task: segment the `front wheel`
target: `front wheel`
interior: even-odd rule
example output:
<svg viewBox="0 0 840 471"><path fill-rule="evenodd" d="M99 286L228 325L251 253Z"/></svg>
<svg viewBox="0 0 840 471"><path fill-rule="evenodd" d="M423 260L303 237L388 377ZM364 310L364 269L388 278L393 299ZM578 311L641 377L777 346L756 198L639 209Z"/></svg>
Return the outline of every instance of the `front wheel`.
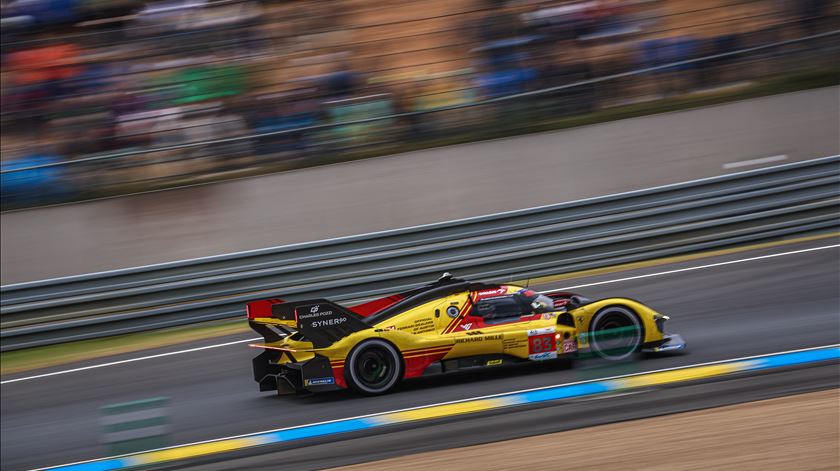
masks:
<svg viewBox="0 0 840 471"><path fill-rule="evenodd" d="M362 342L352 350L346 363L346 380L351 388L365 395L376 395L385 393L392 389L402 377L402 363L400 354L390 343L376 339Z"/></svg>
<svg viewBox="0 0 840 471"><path fill-rule="evenodd" d="M622 306L609 306L599 311L592 320L590 331L590 344L594 353L607 360L622 360L628 358L641 348L643 340L643 333L642 326L637 316L630 310Z"/></svg>

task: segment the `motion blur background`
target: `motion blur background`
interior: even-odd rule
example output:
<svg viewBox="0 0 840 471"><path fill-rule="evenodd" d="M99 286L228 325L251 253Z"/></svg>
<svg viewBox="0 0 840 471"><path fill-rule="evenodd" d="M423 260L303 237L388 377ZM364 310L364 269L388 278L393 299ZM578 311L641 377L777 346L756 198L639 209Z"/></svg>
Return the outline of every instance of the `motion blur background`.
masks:
<svg viewBox="0 0 840 471"><path fill-rule="evenodd" d="M167 427L168 443L188 443L512 391L806 348L835 348L840 343L838 243L840 220L840 0L377 0L175 0L0 0L2 27L0 62L0 320L2 395L0 468L27 469L119 453L103 445L110 438L98 416L117 429L138 410ZM674 317L668 327L686 336L689 354L559 371L555 367L418 382L386 397L273 398L259 394L252 379L243 303L258 298L307 299L325 297L342 303L428 282L445 270L463 278L525 280L536 290L584 288L587 297L630 296ZM616 394L610 403L553 404L554 417L540 424L578 426L732 403L837 386L837 364L722 387L716 380L678 396L664 388L657 396ZM709 468L734 458L711 428L765 444L768 451L746 455L754 467L758 455L780 468L837 467L838 422L828 396L823 420L764 413L778 422L745 433L740 419L719 427L698 426L713 444L700 447L680 430L673 435ZM439 428L367 442L376 452L409 453L459 434L477 440L519 426L528 434L537 434L533 418L499 414L480 425L441 423ZM255 469L249 459L314 469L345 463L349 440L326 451L308 446L197 469ZM690 454L663 448L662 436L637 433L637 452L659 459ZM619 469L636 461L606 441ZM362 446L347 456L374 455ZM511 455L494 465L510 467ZM522 412L545 414L549 407Z"/></svg>
<svg viewBox="0 0 840 471"><path fill-rule="evenodd" d="M277 1L3 0L2 5L2 203L5 210L245 176L520 133L547 130L723 100L836 83L840 2L824 0L628 0L558 1L445 0L389 1Z"/></svg>

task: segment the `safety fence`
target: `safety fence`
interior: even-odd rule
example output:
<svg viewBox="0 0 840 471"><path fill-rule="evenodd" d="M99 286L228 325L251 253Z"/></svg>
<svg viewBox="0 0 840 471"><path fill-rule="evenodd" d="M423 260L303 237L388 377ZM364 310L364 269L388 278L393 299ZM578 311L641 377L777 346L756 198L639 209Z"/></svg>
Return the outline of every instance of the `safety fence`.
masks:
<svg viewBox="0 0 840 471"><path fill-rule="evenodd" d="M0 335L3 351L241 316L246 301L262 298L302 299L325 296L338 301L363 298L418 286L448 271L465 278L505 281L576 271L821 231L832 231L840 227L840 155L819 159L596 198L422 226L121 270L11 285L0 287Z"/></svg>

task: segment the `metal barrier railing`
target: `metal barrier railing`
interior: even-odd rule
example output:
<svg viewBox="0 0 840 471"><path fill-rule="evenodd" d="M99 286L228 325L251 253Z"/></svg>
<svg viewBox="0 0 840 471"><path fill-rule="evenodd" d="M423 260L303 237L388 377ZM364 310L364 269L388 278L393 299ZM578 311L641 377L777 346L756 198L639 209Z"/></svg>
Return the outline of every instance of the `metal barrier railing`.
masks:
<svg viewBox="0 0 840 471"><path fill-rule="evenodd" d="M509 280L587 269L810 232L836 230L840 225L840 155L819 159L603 197L429 225L129 269L4 286L0 288L0 334L2 351L238 316L245 302L260 297L279 297L290 300L321 296L344 301L419 285L445 270L470 278Z"/></svg>

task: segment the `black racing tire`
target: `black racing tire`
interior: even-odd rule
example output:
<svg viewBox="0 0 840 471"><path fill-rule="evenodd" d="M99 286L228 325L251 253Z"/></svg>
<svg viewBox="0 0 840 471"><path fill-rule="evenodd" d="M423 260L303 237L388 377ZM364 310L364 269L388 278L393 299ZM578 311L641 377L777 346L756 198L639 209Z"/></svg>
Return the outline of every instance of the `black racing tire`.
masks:
<svg viewBox="0 0 840 471"><path fill-rule="evenodd" d="M590 323L590 346L593 353L602 358L612 361L624 360L632 356L641 349L644 337L643 325L637 315L627 307L617 305L605 307L597 312Z"/></svg>
<svg viewBox="0 0 840 471"><path fill-rule="evenodd" d="M348 385L354 390L365 395L376 395L388 393L403 377L403 364L401 356L397 349L392 344L379 339L370 339L360 343L351 351L345 363L345 377Z"/></svg>

